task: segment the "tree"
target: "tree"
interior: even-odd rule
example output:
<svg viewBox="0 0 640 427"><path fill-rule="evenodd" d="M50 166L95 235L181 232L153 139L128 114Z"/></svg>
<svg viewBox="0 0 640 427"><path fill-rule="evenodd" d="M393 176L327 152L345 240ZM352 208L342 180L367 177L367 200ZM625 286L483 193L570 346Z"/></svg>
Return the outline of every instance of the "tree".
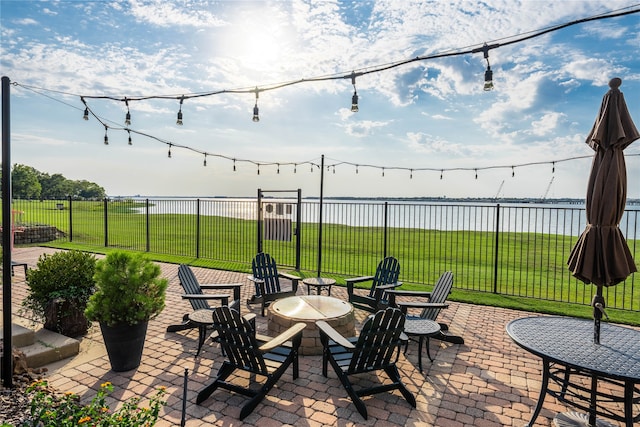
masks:
<svg viewBox="0 0 640 427"><path fill-rule="evenodd" d="M62 175L58 174L49 175L45 173L40 173L39 180L42 187L41 199L63 199L73 194L72 191L73 186L71 182Z"/></svg>
<svg viewBox="0 0 640 427"><path fill-rule="evenodd" d="M12 190L13 198L28 199L39 199L42 191L42 187L38 179L39 172L32 167L19 164L15 164L12 171L12 176L11 180L12 184Z"/></svg>
<svg viewBox="0 0 640 427"><path fill-rule="evenodd" d="M42 199L58 200L70 197L78 199L100 199L106 197L106 191L102 187L95 183L84 180L72 181L59 174L50 175L39 171L32 167L19 164L15 164L12 171L12 196L16 199Z"/></svg>
<svg viewBox="0 0 640 427"><path fill-rule="evenodd" d="M74 181L74 187L75 189L74 194L78 197L82 199L100 199L106 197L106 193L104 189L95 183L84 180L79 181Z"/></svg>

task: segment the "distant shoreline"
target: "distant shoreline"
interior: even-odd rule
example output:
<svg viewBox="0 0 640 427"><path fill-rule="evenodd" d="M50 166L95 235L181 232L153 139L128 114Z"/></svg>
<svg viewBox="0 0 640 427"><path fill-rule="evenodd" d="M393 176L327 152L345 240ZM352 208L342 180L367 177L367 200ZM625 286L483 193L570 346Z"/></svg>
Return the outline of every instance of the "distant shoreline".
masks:
<svg viewBox="0 0 640 427"><path fill-rule="evenodd" d="M520 203L529 204L533 203L540 204L561 204L584 205L586 199L582 198L548 198L544 199L538 198L460 198L434 197L367 197L345 196L332 196L330 197L324 197L323 200L346 201L375 201L386 202L391 201L412 202L436 202L459 203ZM195 196L148 196L136 195L134 196L109 196L110 199L121 199L138 198L160 199L164 198L179 199L235 199L239 198L244 199L254 199L256 196L203 196L199 197ZM640 199L627 199L627 205L640 205ZM289 199L295 197L276 197L264 196L264 198L273 199ZM305 200L319 200L319 196L311 196L302 198Z"/></svg>

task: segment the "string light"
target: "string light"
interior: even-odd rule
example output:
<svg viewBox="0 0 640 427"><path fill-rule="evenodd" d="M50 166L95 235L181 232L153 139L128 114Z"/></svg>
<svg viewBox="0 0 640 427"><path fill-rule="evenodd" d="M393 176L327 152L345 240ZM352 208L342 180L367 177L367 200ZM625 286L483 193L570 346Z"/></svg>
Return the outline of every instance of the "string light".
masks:
<svg viewBox="0 0 640 427"><path fill-rule="evenodd" d="M203 166L206 167L207 165L207 153L204 153L204 157Z"/></svg>
<svg viewBox="0 0 640 427"><path fill-rule="evenodd" d="M483 54L487 64L487 68L485 72L484 84L483 91L490 91L494 89L493 80L493 73L490 66L489 59L489 50L495 48L499 46L498 44L494 44L490 46L485 43L481 48L472 49L472 53L483 52Z"/></svg>
<svg viewBox="0 0 640 427"><path fill-rule="evenodd" d="M168 148L168 158L171 158L172 156L171 149L172 145L173 144L169 143Z"/></svg>
<svg viewBox="0 0 640 427"><path fill-rule="evenodd" d="M125 98L125 104L127 108L127 112L125 118L125 124L126 126L130 126L131 124L131 115L130 113L128 101L126 97Z"/></svg>
<svg viewBox="0 0 640 427"><path fill-rule="evenodd" d="M555 173L555 162L556 161L552 162L552 173Z"/></svg>
<svg viewBox="0 0 640 427"><path fill-rule="evenodd" d="M440 171L440 180L444 179L443 178L443 174L444 170L442 168Z"/></svg>
<svg viewBox="0 0 640 427"><path fill-rule="evenodd" d="M128 134L128 145L132 145L132 139L130 130L127 130Z"/></svg>
<svg viewBox="0 0 640 427"><path fill-rule="evenodd" d="M382 171L382 177L386 176L385 175L385 169L383 166Z"/></svg>
<svg viewBox="0 0 640 427"><path fill-rule="evenodd" d="M260 164L257 164L257 175L260 175Z"/></svg>
<svg viewBox="0 0 640 427"><path fill-rule="evenodd" d="M233 159L233 170L235 173L236 169L236 159Z"/></svg>
<svg viewBox="0 0 640 427"><path fill-rule="evenodd" d="M257 87L256 86L255 93L255 104L253 110L253 114L252 121L255 122L259 122L259 109L257 104L258 102L259 95L259 91Z"/></svg>
<svg viewBox="0 0 640 427"><path fill-rule="evenodd" d="M512 177L516 176L515 175L515 173L514 166L511 166L512 172Z"/></svg>
<svg viewBox="0 0 640 427"><path fill-rule="evenodd" d="M280 174L280 165L278 162L277 167L277 174Z"/></svg>
<svg viewBox="0 0 640 427"><path fill-rule="evenodd" d="M356 76L355 72L352 72L351 77L352 84L354 89L354 93L352 97L351 111L353 112L357 112L359 111L358 102L358 97L356 87Z"/></svg>
<svg viewBox="0 0 640 427"><path fill-rule="evenodd" d="M297 164L294 163L294 169L293 171L295 175L297 172Z"/></svg>
<svg viewBox="0 0 640 427"><path fill-rule="evenodd" d="M477 181L478 177L477 169L474 169L475 173L475 178Z"/></svg>
<svg viewBox="0 0 640 427"><path fill-rule="evenodd" d="M89 109L84 97L81 97L81 101L84 105L85 107L83 115L83 119L86 121L90 120L89 119Z"/></svg>
<svg viewBox="0 0 640 427"><path fill-rule="evenodd" d="M413 177L413 169L410 169L410 179L414 178Z"/></svg>
<svg viewBox="0 0 640 427"><path fill-rule="evenodd" d="M177 119L176 124L179 125L183 125L183 118L182 107L184 99L184 97L183 95L180 99L180 103L179 110L177 114Z"/></svg>
<svg viewBox="0 0 640 427"><path fill-rule="evenodd" d="M109 145L108 136L107 134L108 128L105 124L105 128L104 143L105 145Z"/></svg>

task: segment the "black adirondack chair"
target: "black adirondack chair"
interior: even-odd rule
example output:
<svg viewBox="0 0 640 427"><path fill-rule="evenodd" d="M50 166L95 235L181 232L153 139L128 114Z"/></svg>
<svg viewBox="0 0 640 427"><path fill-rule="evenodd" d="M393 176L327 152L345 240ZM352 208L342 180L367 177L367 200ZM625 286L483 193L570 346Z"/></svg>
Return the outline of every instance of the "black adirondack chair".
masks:
<svg viewBox="0 0 640 427"><path fill-rule="evenodd" d="M385 257L378 265L374 276L365 276L346 279L347 289L349 302L356 307L374 313L389 306L385 293L388 290L402 285L398 280L400 272L400 265L397 259L393 257ZM355 284L371 281L371 287L368 295L360 295L354 292Z"/></svg>
<svg viewBox="0 0 640 427"><path fill-rule="evenodd" d="M445 271L440 277L434 286L431 292L423 291L412 291L397 289L388 291L389 303L391 306L400 308L403 312L407 313L410 308L422 309L419 315L407 314L406 322L410 322L415 319L426 319L436 321L441 310L448 307L446 301L451 291L453 284L453 273L449 271ZM455 344L464 344L464 339L459 336L452 335L448 333L448 325L439 322L441 329L440 334L430 337ZM400 303L396 299L397 296L409 297L408 301L404 300Z"/></svg>
<svg viewBox="0 0 640 427"><path fill-rule="evenodd" d="M416 407L416 401L414 396L402 382L396 364L398 357L399 348L405 344L408 338L403 332L404 328L405 316L399 309L390 307L376 313L368 318L357 338L345 338L325 321L316 321L318 327L323 348L323 375L327 378L327 365L330 363L360 414L366 419L368 418L366 406L360 397L393 390L398 390L412 407ZM369 387L355 390L350 376L384 370L391 381L390 383L380 383Z"/></svg>
<svg viewBox="0 0 640 427"><path fill-rule="evenodd" d="M255 295L247 301L250 304L257 303L261 303L261 315L265 316L265 308L272 302L278 299L296 295L300 277L286 273L282 273L278 272L276 262L269 254L260 252L256 255L252 261L252 276L248 276L249 280L255 284ZM285 289L281 284L280 280L282 277L291 281L291 289Z"/></svg>
<svg viewBox="0 0 640 427"><path fill-rule="evenodd" d="M297 323L278 336L266 342L262 341L263 336L256 336L255 327L245 318L241 317L238 311L222 306L213 309L213 325L219 342L226 357L213 382L197 394L196 404L202 403L218 388L241 394L252 398L241 409L239 417L241 421L252 412L291 364L294 381L299 375L298 351L302 338L302 330L307 326L303 323ZM240 370L255 374L249 376L250 384L244 387L237 382L226 381L228 377L236 370ZM259 388L251 388L251 384L257 380L258 376L266 378Z"/></svg>
<svg viewBox="0 0 640 427"><path fill-rule="evenodd" d="M213 310L208 301L219 301L221 305L227 305L239 311L240 309L241 289L242 283L228 284L200 284L191 268L185 264L181 264L178 268L178 276L182 287L185 292L182 296L183 299L187 299L190 303L194 311L202 309ZM168 326L166 332L175 332L200 327L189 320L189 312L183 316L182 323ZM228 293L205 293L204 290L215 291L233 290L232 296Z"/></svg>

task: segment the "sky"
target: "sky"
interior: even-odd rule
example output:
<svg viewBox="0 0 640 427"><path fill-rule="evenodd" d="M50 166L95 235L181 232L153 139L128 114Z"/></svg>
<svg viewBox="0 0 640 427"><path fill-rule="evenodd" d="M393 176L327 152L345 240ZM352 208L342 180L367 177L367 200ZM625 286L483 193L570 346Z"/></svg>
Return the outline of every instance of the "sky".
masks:
<svg viewBox="0 0 640 427"><path fill-rule="evenodd" d="M618 76L631 116L640 127L640 13L580 23L540 34L556 26L605 14L640 9L638 1L519 1L515 0L458 1L370 0L356 1L175 1L157 0L101 1L0 1L0 75L10 78L11 128L11 163L31 166L42 172L98 183L111 196L255 197L258 189L268 192L301 189L303 197L350 197L471 197L584 198L593 152L585 143L611 79ZM628 197L640 199L640 140L627 147ZM487 64L493 72L493 91L483 90ZM358 96L358 112L350 111L354 89ZM183 125L176 124L178 109L182 111ZM259 122L251 120L257 102ZM82 120L85 107L90 110L89 120ZM132 124L124 124L128 107Z"/></svg>

